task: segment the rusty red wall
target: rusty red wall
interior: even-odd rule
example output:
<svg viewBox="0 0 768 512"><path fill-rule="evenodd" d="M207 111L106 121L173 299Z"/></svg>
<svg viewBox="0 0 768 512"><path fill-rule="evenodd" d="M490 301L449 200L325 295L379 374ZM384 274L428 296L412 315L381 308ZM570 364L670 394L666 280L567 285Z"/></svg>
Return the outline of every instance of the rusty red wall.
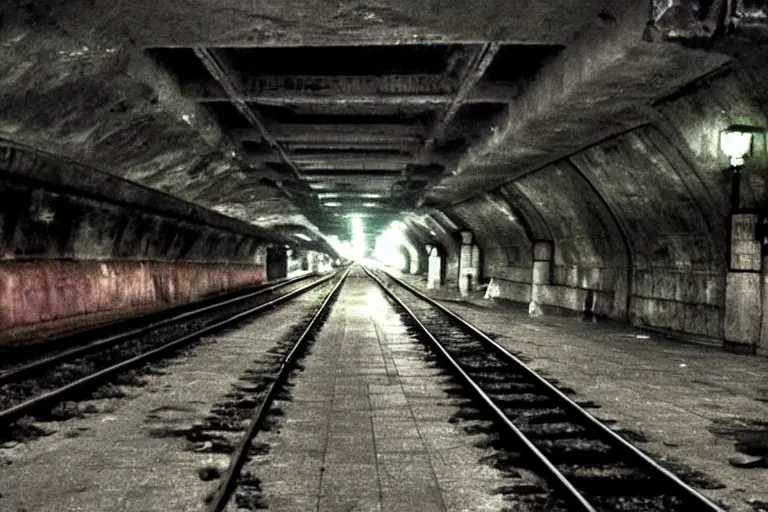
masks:
<svg viewBox="0 0 768 512"><path fill-rule="evenodd" d="M263 265L234 265L181 262L75 261L40 260L33 262L0 262L0 333L32 325L44 329L53 322L68 319L81 324L91 323L95 315L101 313L114 313L120 317L143 311L182 304L205 296L265 282L266 273Z"/></svg>

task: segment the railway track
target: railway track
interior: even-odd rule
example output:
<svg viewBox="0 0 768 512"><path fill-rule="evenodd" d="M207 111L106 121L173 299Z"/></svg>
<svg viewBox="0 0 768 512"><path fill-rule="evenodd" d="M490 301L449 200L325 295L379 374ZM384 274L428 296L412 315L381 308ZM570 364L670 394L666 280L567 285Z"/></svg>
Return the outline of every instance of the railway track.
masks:
<svg viewBox="0 0 768 512"><path fill-rule="evenodd" d="M254 396L242 399L253 404L248 404L251 411L250 421L233 450L228 468L221 476L218 487L207 502L207 511L212 512L220 512L225 510L232 499L234 491L240 486L245 487L252 485L249 475L240 474L249 457L257 454L252 453L254 449L253 441L268 417L270 408L278 395L299 358L327 316L343 284L350 272L350 266L326 296L322 303L312 316L301 333L281 361L276 372L267 378L269 385L264 389L255 390ZM218 431L223 427L217 426Z"/></svg>
<svg viewBox="0 0 768 512"><path fill-rule="evenodd" d="M588 511L723 511L718 506L591 415L567 396L482 332L440 304L386 272L365 270L407 316L407 322L420 331L427 343L470 393L510 437L514 448L527 456L520 464L528 465L548 482L570 509Z"/></svg>
<svg viewBox="0 0 768 512"><path fill-rule="evenodd" d="M48 358L91 345L95 347L115 341L130 339L185 320L189 320L209 312L244 303L252 299L301 282L313 277L313 274L304 274L297 277L281 279L260 286L247 288L202 299L189 303L171 307L158 311L77 330L53 337L27 341L22 344L12 343L0 347L0 376L44 358Z"/></svg>
<svg viewBox="0 0 768 512"><path fill-rule="evenodd" d="M60 402L89 394L99 386L122 373L164 356L193 342L202 336L216 331L245 318L292 299L331 280L340 273L333 273L304 284L306 277L287 279L254 291L217 301L206 301L197 307L166 316L150 315L150 322L131 321L129 330L124 323L116 324L113 329L123 328L117 332L100 327L95 330L104 336L95 338L84 332L82 336L91 339L87 343L9 368L0 374L0 429L5 429L19 418L48 410Z"/></svg>

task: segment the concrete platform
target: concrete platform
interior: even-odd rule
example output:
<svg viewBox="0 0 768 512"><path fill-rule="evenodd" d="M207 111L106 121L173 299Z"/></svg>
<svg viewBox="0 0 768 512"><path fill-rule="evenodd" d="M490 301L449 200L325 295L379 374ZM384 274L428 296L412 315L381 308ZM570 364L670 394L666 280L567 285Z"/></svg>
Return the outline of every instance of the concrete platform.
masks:
<svg viewBox="0 0 768 512"><path fill-rule="evenodd" d="M444 305L489 334L509 350L519 355L542 374L602 407L591 412L598 418L617 421L619 426L637 431L647 437L647 442L637 443L640 448L666 462L669 468L681 463L706 475L712 486L723 485L721 489L704 489L703 493L728 505L732 511L768 511L768 468L743 469L730 466L728 459L737 454L735 443L753 435L768 445L768 358L727 353L715 347L686 343L658 334L618 324L599 323L575 317L546 316L535 318L528 315L525 307L508 302L483 300L473 295L463 302L457 292L447 290L427 291L421 278L407 277L409 283L442 301Z"/></svg>
<svg viewBox="0 0 768 512"><path fill-rule="evenodd" d="M465 431L466 423L449 421L459 409L457 399L451 398L445 390L450 380L438 367L425 360L426 351L420 342L412 338L378 287L358 270L345 284L337 303L303 364L306 368L292 379L291 401L280 404L284 414L276 430L258 435L258 440L270 445L270 452L250 462L245 469L261 480L266 507L280 511L468 511L504 510L503 498L495 489L514 482L482 459L492 453L491 449L478 447L478 435L470 435Z"/></svg>

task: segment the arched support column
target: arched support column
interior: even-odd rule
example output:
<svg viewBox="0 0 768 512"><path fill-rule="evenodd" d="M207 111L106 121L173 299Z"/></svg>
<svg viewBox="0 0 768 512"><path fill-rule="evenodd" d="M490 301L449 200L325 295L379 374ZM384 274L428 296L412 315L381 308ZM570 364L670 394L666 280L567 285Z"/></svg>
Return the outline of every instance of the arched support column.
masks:
<svg viewBox="0 0 768 512"><path fill-rule="evenodd" d="M282 246L270 246L266 248L266 266L267 280L272 281L284 278L288 275L288 255L286 249Z"/></svg>
<svg viewBox="0 0 768 512"><path fill-rule="evenodd" d="M440 288L443 284L443 270L442 268L443 264L442 257L438 248L434 246L430 246L429 249L427 283L427 289L433 289Z"/></svg>
<svg viewBox="0 0 768 512"><path fill-rule="evenodd" d="M459 269L459 290L462 296L468 295L477 285L478 280L480 276L480 249L474 242L473 232L464 229L460 234L462 242L460 254Z"/></svg>
<svg viewBox="0 0 768 512"><path fill-rule="evenodd" d="M536 241L533 247L533 261L531 283L531 300L529 304L529 314L532 316L539 316L543 314L541 306L546 301L545 296L547 291L546 287L552 283L553 261L553 246L552 242L546 241Z"/></svg>

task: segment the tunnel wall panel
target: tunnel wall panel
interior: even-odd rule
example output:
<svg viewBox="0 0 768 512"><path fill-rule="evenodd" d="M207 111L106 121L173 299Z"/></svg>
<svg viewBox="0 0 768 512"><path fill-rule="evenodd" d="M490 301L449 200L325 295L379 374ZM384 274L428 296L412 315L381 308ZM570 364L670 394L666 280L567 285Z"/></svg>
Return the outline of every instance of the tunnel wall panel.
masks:
<svg viewBox="0 0 768 512"><path fill-rule="evenodd" d="M185 303L223 292L263 283L265 279L264 265L235 265L188 263L113 261L66 261L48 260L33 262L0 262L0 332L3 338L11 337L21 329L33 326L36 331L47 331L85 325L96 322L130 316Z"/></svg>
<svg viewBox="0 0 768 512"><path fill-rule="evenodd" d="M132 183L64 159L60 159L0 140L0 259L62 258L91 259L116 259L253 263L260 244L266 241L285 243L286 239L259 227L236 220L159 192Z"/></svg>
<svg viewBox="0 0 768 512"><path fill-rule="evenodd" d="M599 191L622 225L632 252L633 265L630 319L635 324L678 330L720 338L723 312L724 280L724 232L713 231L700 196L691 191L697 180L694 170L681 159L677 160L665 153L669 150L655 128L647 126L610 140L571 157L572 161Z"/></svg>
<svg viewBox="0 0 768 512"><path fill-rule="evenodd" d="M78 166L71 162L44 157L19 148L0 145L0 328L3 337L22 329L34 336L34 329L50 330L56 326L84 326L105 318L117 318L188 302L206 296L262 283L265 279L264 248L268 241L257 236L259 230L168 196Z"/></svg>
<svg viewBox="0 0 768 512"><path fill-rule="evenodd" d="M531 241L524 225L501 196L489 194L482 198L474 199L454 206L450 211L450 215L458 220L463 227L472 231L481 250L482 270L482 279L496 281L505 281L504 285L492 286L491 291L497 290L505 292L503 298L521 302L530 301L530 286L533 261Z"/></svg>
<svg viewBox="0 0 768 512"><path fill-rule="evenodd" d="M552 286L546 287L543 304L581 311L586 308L597 314L617 319L626 319L627 307L629 258L621 230L602 199L569 161L562 161L527 176L507 186L528 199L546 222L554 243L554 253L552 275Z"/></svg>

